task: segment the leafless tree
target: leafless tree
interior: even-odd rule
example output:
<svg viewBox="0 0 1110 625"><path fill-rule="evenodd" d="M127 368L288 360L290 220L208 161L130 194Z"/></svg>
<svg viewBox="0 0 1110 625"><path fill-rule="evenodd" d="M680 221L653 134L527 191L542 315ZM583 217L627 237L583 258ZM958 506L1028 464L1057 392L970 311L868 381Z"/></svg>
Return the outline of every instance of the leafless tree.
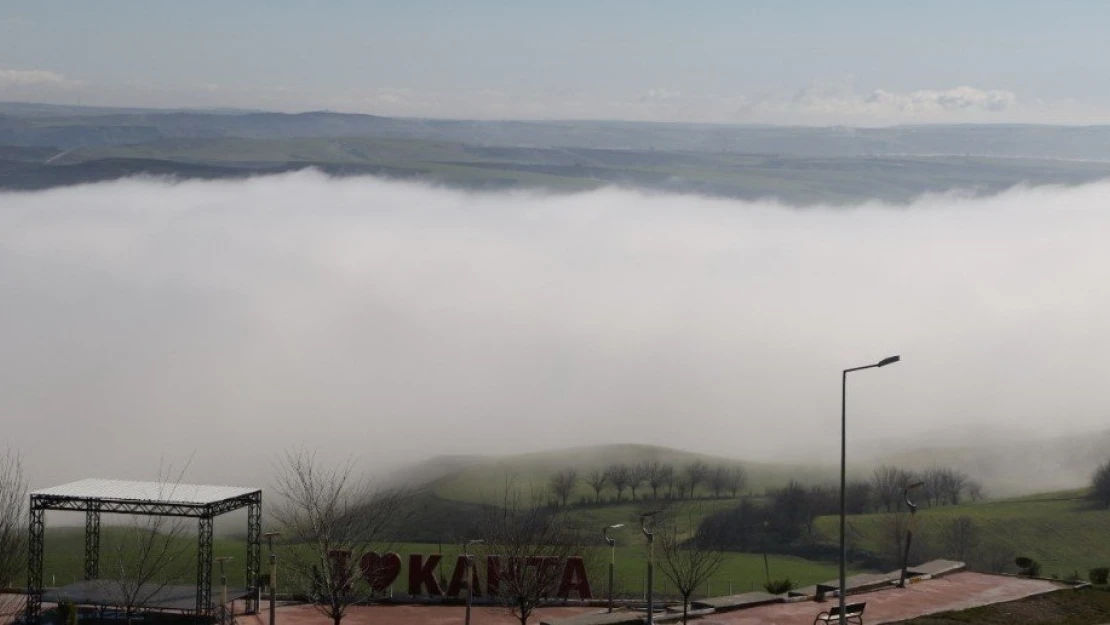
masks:
<svg viewBox="0 0 1110 625"><path fill-rule="evenodd" d="M550 488L562 507L566 507L569 497L573 492L579 480L577 470L573 468L569 468L556 472L550 480Z"/></svg>
<svg viewBox="0 0 1110 625"><path fill-rule="evenodd" d="M968 497L974 502L983 500L985 497L982 484L975 480L969 480L967 486Z"/></svg>
<svg viewBox="0 0 1110 625"><path fill-rule="evenodd" d="M912 474L907 471L893 466L883 465L873 471L871 479L872 489L876 499L880 505L884 506L887 512L891 512L898 508L902 495L902 489L913 480Z"/></svg>
<svg viewBox="0 0 1110 625"><path fill-rule="evenodd" d="M951 468L941 470L941 479L940 484L941 490L941 494L946 503L953 505L958 505L969 480L969 476L965 473Z"/></svg>
<svg viewBox="0 0 1110 625"><path fill-rule="evenodd" d="M739 466L734 466L728 470L726 486L733 497L737 496L739 492L747 486L748 480L747 473L743 467Z"/></svg>
<svg viewBox="0 0 1110 625"><path fill-rule="evenodd" d="M570 522L566 509L551 509L544 506L541 498L534 495L528 497L507 486L500 506L488 510L482 523L481 532L484 543L481 550L486 553L487 567L492 559L498 568L496 587L486 589L495 599L523 625L527 625L528 620L544 600L555 595L567 560L582 551L582 543Z"/></svg>
<svg viewBox="0 0 1110 625"><path fill-rule="evenodd" d="M701 461L695 461L684 466L684 477L689 487L689 496L692 498L696 497L696 488L709 477L710 469L708 465Z"/></svg>
<svg viewBox="0 0 1110 625"><path fill-rule="evenodd" d="M981 531L970 516L960 516L946 521L941 528L941 539L948 556L960 561L966 562L979 546Z"/></svg>
<svg viewBox="0 0 1110 625"><path fill-rule="evenodd" d="M595 503L600 503L600 493L609 481L609 473L604 469L599 467L591 470L585 475L584 480L595 492Z"/></svg>
<svg viewBox="0 0 1110 625"><path fill-rule="evenodd" d="M629 485L631 493L632 499L636 501L636 490L643 484L648 481L651 472L650 465L647 461L643 461L632 467L632 473Z"/></svg>
<svg viewBox="0 0 1110 625"><path fill-rule="evenodd" d="M718 546L707 540L697 540L696 530L703 516L697 506L690 506L680 510L672 510L657 521L656 538L661 550L660 569L663 574L674 586L683 599L683 623L687 622L690 597L694 590L716 573L723 563L724 555Z"/></svg>
<svg viewBox="0 0 1110 625"><path fill-rule="evenodd" d="M126 619L129 624L151 600L175 579L184 576L191 568L191 542L188 538L188 527L181 519L162 516L130 516L126 525L115 532L110 533L106 553L101 562L108 574L106 578L117 594ZM188 463L179 473L167 466L160 468L157 478L158 490L156 497L163 500L172 500L188 467Z"/></svg>
<svg viewBox="0 0 1110 625"><path fill-rule="evenodd" d="M0 590L20 586L19 576L24 572L27 559L27 483L23 470L22 457L18 453L8 450L0 455ZM23 595L0 594L0 623L8 622L22 611L24 604Z"/></svg>
<svg viewBox="0 0 1110 625"><path fill-rule="evenodd" d="M633 469L628 464L620 463L609 465L606 471L609 481L617 491L617 501L620 502L624 490L628 488L632 481Z"/></svg>
<svg viewBox="0 0 1110 625"><path fill-rule="evenodd" d="M340 624L351 605L370 600L376 594L372 582L379 571L372 568L379 560L367 555L388 550L389 529L411 510L408 493L400 490L378 490L369 482L357 477L352 461L332 467L320 463L312 452L303 451L285 452L278 462L275 490L281 501L275 508L274 515L283 528L285 536L300 547L290 550L285 566L290 570L290 575L313 600L316 609L336 625Z"/></svg>
<svg viewBox="0 0 1110 625"><path fill-rule="evenodd" d="M710 489L713 493L715 498L720 498L722 492L726 490L728 483L728 467L722 465L718 465L712 468L708 476L708 484Z"/></svg>

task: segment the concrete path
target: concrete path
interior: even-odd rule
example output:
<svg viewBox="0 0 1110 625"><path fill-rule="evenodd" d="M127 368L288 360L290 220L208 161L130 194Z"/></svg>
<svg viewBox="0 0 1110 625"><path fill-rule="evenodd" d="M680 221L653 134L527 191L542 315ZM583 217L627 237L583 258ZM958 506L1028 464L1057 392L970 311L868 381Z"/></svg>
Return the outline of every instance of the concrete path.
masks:
<svg viewBox="0 0 1110 625"><path fill-rule="evenodd" d="M929 614L1015 600L1060 589L1062 585L1048 581L991 575L969 572L959 572L937 579L921 580L902 589L888 589L849 595L849 602L867 602L863 621L869 625L899 621ZM834 598L821 603L810 601L769 605L738 611L711 615L699 621L699 625L786 625L811 624L818 613L837 603Z"/></svg>

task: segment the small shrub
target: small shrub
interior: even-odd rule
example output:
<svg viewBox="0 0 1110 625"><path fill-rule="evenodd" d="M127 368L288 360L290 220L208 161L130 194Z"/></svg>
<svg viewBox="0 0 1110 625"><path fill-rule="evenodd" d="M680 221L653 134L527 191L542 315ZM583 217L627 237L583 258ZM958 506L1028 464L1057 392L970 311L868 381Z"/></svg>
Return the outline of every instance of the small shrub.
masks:
<svg viewBox="0 0 1110 625"><path fill-rule="evenodd" d="M1108 583L1108 579L1110 579L1110 567L1099 567L1090 569L1089 574L1089 579L1092 584L1104 585Z"/></svg>
<svg viewBox="0 0 1110 625"><path fill-rule="evenodd" d="M76 605L72 602L68 601L63 601L57 605L57 610L59 617L59 622L63 625L74 625L78 622Z"/></svg>
<svg viewBox="0 0 1110 625"><path fill-rule="evenodd" d="M1029 577L1039 577L1041 572L1041 564L1032 558L1024 557L1017 557L1015 560L1015 564L1020 568L1018 575Z"/></svg>
<svg viewBox="0 0 1110 625"><path fill-rule="evenodd" d="M770 580L763 585L766 591L771 594L782 594L793 590L796 586L794 582L788 578L778 580Z"/></svg>

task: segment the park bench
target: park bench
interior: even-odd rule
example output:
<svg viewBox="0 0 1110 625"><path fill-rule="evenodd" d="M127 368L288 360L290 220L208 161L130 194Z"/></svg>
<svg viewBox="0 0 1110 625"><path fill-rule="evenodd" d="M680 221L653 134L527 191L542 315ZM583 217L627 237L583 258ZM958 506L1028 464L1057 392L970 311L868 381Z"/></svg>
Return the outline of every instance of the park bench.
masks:
<svg viewBox="0 0 1110 625"><path fill-rule="evenodd" d="M827 594L835 593L839 591L839 586L820 584L816 584L816 601L823 602Z"/></svg>
<svg viewBox="0 0 1110 625"><path fill-rule="evenodd" d="M859 603L847 604L845 607L845 621L862 625L863 621L862 619L866 603L862 602ZM840 622L840 611L839 606L832 606L828 611L819 613L814 621L814 625L821 623L828 624L836 624Z"/></svg>

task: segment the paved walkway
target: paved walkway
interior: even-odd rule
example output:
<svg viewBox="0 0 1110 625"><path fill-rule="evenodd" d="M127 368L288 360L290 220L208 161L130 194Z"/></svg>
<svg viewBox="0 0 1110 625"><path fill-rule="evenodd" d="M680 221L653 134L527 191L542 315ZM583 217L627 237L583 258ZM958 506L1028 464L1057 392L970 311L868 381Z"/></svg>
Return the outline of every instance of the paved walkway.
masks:
<svg viewBox="0 0 1110 625"><path fill-rule="evenodd" d="M848 600L852 603L863 601L867 603L863 621L869 625L894 622L943 611L958 610L988 604L1010 601L1059 589L1061 585L1049 581L1000 576L961 571L938 579L923 580L909 585L903 589L889 589L849 595ZM836 598L820 603L810 601L769 605L732 612L711 615L699 621L699 625L788 625L811 624L818 613L836 604Z"/></svg>
<svg viewBox="0 0 1110 625"><path fill-rule="evenodd" d="M461 606L398 605L376 605L372 606L352 606L342 621L343 625L461 625L464 621L465 608ZM278 607L276 620L281 625L331 625L330 621L309 605ZM472 606L471 625L519 625L519 621L505 610L486 606ZM540 622L541 618L562 618L590 612L605 611L598 608L565 607L539 608L529 620L529 624ZM258 617L262 623L268 623L269 610L265 607ZM257 625L251 621L246 625Z"/></svg>

